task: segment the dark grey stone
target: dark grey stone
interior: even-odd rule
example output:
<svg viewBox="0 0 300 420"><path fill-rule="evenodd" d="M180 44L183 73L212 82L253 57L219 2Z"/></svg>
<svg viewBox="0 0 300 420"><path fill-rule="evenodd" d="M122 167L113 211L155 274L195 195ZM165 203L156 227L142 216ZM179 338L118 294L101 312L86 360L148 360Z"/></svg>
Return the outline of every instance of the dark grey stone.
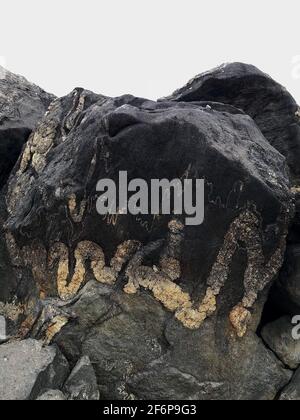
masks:
<svg viewBox="0 0 300 420"><path fill-rule="evenodd" d="M298 369L294 375L290 383L289 383L287 387L285 387L280 396L280 400L285 401L289 400L296 401L300 401L300 370Z"/></svg>
<svg viewBox="0 0 300 420"><path fill-rule="evenodd" d="M233 105L252 117L268 141L286 157L295 183L299 186L300 174L299 162L300 158L300 114L299 107L294 99L285 88L276 82L268 75L264 73L254 66L242 63L229 63L197 76L186 85L166 99L188 102L199 101L213 101Z"/></svg>
<svg viewBox="0 0 300 420"><path fill-rule="evenodd" d="M0 389L0 400L34 400L45 390L53 388L58 388L62 386L68 375L69 371L68 363L56 347L43 347L41 342L30 339L19 342L18 341L5 344L0 346L0 370L1 374Z"/></svg>

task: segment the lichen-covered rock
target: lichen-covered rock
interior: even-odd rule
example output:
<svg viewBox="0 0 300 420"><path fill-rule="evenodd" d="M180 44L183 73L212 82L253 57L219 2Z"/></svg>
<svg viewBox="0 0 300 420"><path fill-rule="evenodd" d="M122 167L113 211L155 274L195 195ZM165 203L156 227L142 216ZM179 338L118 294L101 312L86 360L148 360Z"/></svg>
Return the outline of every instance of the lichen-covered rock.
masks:
<svg viewBox="0 0 300 420"><path fill-rule="evenodd" d="M68 375L69 369L67 361L56 347L43 347L41 342L29 339L24 341L7 343L0 346L0 370L1 374L0 389L0 400L33 400L46 390L50 388L61 388Z"/></svg>
<svg viewBox="0 0 300 420"><path fill-rule="evenodd" d="M253 118L268 141L287 158L294 184L299 186L300 178L300 109L296 102L285 88L276 82L268 75L259 70L254 66L241 63L229 63L199 75L168 98L177 101L191 102L196 101L214 101L232 105L244 111Z"/></svg>
<svg viewBox="0 0 300 420"><path fill-rule="evenodd" d="M66 382L64 386L64 391L66 395L68 395L69 400L99 400L100 396L96 375L90 360L88 356L83 356L78 362Z"/></svg>
<svg viewBox="0 0 300 420"><path fill-rule="evenodd" d="M55 97L47 93L35 85L28 82L25 78L16 75L0 67L0 188L2 188L19 156L24 144L28 138L31 132L36 126L37 122L42 118L48 107Z"/></svg>
<svg viewBox="0 0 300 420"><path fill-rule="evenodd" d="M67 399L63 393L61 391L57 390L50 390L48 391L47 391L39 397L36 399L39 401L63 401L67 400Z"/></svg>
<svg viewBox="0 0 300 420"><path fill-rule="evenodd" d="M251 117L233 106L212 103L154 102L128 96L111 99L77 88L72 94L53 102L48 113L31 136L9 183L6 197L8 216L5 226L6 242L15 271L21 274L16 292L18 297L25 305L27 317L21 327L20 334L37 336L49 343L54 339L73 363L83 355L90 356L104 398L158 398L162 388L164 398L245 399L273 399L291 376L255 334L269 288L282 265L288 228L293 211L287 167L283 156L268 143ZM129 180L141 178L149 182L153 179L205 179L205 216L203 225L187 226L179 215L148 216L123 214L110 217L100 216L96 210L96 186L99 180L110 177L117 182L119 171L127 171Z"/></svg>

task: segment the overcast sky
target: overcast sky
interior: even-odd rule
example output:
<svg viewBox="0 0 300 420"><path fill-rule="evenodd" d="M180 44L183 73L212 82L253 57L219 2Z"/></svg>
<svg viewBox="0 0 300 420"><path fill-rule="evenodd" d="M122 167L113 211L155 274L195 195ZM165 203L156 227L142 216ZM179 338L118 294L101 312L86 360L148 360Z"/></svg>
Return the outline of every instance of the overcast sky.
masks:
<svg viewBox="0 0 300 420"><path fill-rule="evenodd" d="M183 85L193 76L225 62L240 61L254 64L287 87L300 103L300 39L299 32L300 0L253 0L249 1L233 0L83 0L1 0L0 47L0 63L6 62L8 69L21 74L45 89L60 96L66 94L78 85L99 93L115 96L127 93L154 99L167 95Z"/></svg>

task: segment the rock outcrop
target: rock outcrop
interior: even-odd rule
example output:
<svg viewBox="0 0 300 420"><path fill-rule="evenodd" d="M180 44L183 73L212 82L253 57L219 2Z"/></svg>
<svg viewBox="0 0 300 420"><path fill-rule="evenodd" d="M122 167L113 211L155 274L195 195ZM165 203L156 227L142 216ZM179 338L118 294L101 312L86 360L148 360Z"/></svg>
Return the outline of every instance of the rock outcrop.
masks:
<svg viewBox="0 0 300 420"><path fill-rule="evenodd" d="M292 378L292 373L258 335L262 325L262 315L270 290L283 265L288 233L294 219L295 187L299 174L296 162L299 138L298 107L288 93L270 78L251 66L233 64L203 75L170 98L156 102L128 95L117 98L109 98L78 88L65 97L55 100L30 136L20 158L11 173L5 196L7 217L3 224L13 281L8 286L16 297L10 304L20 310L17 335L19 339L33 338L47 345L55 343L75 369L63 387L50 385L43 391L60 390L69 399L96 399L100 397L106 399L275 399ZM187 225L185 214L156 215L124 214L123 207L116 216L102 216L97 213L98 181L109 178L118 183L120 171L127 171L128 181L140 178L150 184L152 179L205 179L205 216L202 225Z"/></svg>

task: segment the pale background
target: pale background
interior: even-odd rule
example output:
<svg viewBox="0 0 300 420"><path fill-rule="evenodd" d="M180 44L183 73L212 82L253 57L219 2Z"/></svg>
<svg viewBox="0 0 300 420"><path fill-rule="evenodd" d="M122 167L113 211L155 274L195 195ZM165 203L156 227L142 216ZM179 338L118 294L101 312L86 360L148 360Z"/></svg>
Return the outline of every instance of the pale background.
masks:
<svg viewBox="0 0 300 420"><path fill-rule="evenodd" d="M60 96L66 94L78 85L106 95L115 96L127 93L154 99L170 94L197 74L225 62L240 61L256 65L287 87L300 103L300 41L299 30L300 0L204 0L25 0L1 0L0 45L0 64L5 64L10 70L21 74L50 92Z"/></svg>

